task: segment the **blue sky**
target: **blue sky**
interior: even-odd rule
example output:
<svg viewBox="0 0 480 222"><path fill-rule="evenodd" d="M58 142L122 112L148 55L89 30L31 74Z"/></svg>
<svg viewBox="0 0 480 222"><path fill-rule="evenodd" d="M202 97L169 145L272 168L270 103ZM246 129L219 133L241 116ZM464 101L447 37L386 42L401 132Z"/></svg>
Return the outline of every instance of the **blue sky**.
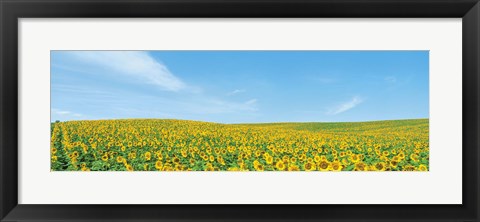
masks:
<svg viewBox="0 0 480 222"><path fill-rule="evenodd" d="M290 122L334 122L424 118L429 118L429 51L51 51L51 121L133 118L156 118L183 119L227 123Z"/></svg>

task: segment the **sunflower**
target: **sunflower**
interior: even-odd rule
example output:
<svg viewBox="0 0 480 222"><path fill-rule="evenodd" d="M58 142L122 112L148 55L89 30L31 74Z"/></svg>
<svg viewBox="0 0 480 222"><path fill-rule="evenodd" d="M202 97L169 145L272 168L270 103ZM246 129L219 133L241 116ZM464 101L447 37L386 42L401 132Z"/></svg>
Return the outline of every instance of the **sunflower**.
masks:
<svg viewBox="0 0 480 222"><path fill-rule="evenodd" d="M151 158L151 153L147 151L144 155L145 159L145 160L149 161Z"/></svg>
<svg viewBox="0 0 480 222"><path fill-rule="evenodd" d="M427 171L428 170L427 166L423 165L425 164L421 164L418 166L418 170L421 171Z"/></svg>
<svg viewBox="0 0 480 222"><path fill-rule="evenodd" d="M358 162L356 163L355 164L355 171L366 171L367 169L366 165L364 165L366 164L362 162Z"/></svg>
<svg viewBox="0 0 480 222"><path fill-rule="evenodd" d="M276 164L276 168L281 171L285 170L286 167L283 161L278 161Z"/></svg>
<svg viewBox="0 0 480 222"><path fill-rule="evenodd" d="M414 153L410 155L410 159L414 161L414 162L418 162L419 160L419 156L416 154Z"/></svg>
<svg viewBox="0 0 480 222"><path fill-rule="evenodd" d="M173 171L173 169L171 165L167 164L165 164L162 169L164 171Z"/></svg>
<svg viewBox="0 0 480 222"><path fill-rule="evenodd" d="M302 162L306 160L306 155L305 154L302 154L297 158Z"/></svg>
<svg viewBox="0 0 480 222"><path fill-rule="evenodd" d="M403 166L402 170L405 171L415 171L415 167L411 165L406 165L404 166Z"/></svg>
<svg viewBox="0 0 480 222"><path fill-rule="evenodd" d="M116 161L118 163L122 163L124 158L121 156L117 156Z"/></svg>
<svg viewBox="0 0 480 222"><path fill-rule="evenodd" d="M385 163L381 162L379 162L374 165L374 169L377 171L385 171L386 169Z"/></svg>
<svg viewBox="0 0 480 222"><path fill-rule="evenodd" d="M316 165L312 162L306 162L304 165L305 172L306 171L312 171L316 169Z"/></svg>
<svg viewBox="0 0 480 222"><path fill-rule="evenodd" d="M298 160L294 157L291 157L289 162L294 163Z"/></svg>
<svg viewBox="0 0 480 222"><path fill-rule="evenodd" d="M314 162L312 158L310 157L308 157L307 160L307 162L313 163Z"/></svg>
<svg viewBox="0 0 480 222"><path fill-rule="evenodd" d="M128 164L126 164L126 167L127 171L133 171L134 169L132 165Z"/></svg>
<svg viewBox="0 0 480 222"><path fill-rule="evenodd" d="M173 160L174 163L177 164L181 161L180 160L178 157L174 157Z"/></svg>
<svg viewBox="0 0 480 222"><path fill-rule="evenodd" d="M273 162L273 157L269 155L266 155L265 158L266 163L268 164L272 164Z"/></svg>
<svg viewBox="0 0 480 222"><path fill-rule="evenodd" d="M331 163L331 169L334 171L341 171L343 167L339 161L338 160Z"/></svg>
<svg viewBox="0 0 480 222"><path fill-rule="evenodd" d="M155 167L157 170L161 170L163 167L163 163L160 161L156 161L155 166Z"/></svg>
<svg viewBox="0 0 480 222"><path fill-rule="evenodd" d="M396 162L400 162L401 161L399 157L397 156L393 157L392 160Z"/></svg>
<svg viewBox="0 0 480 222"><path fill-rule="evenodd" d="M390 162L390 167L393 167L391 168L396 169L398 165L398 162L394 160L393 160L391 161Z"/></svg>
<svg viewBox="0 0 480 222"><path fill-rule="evenodd" d="M260 165L256 165L255 168L254 166L255 170L260 171L264 171L264 166L262 164L258 164Z"/></svg>
<svg viewBox="0 0 480 222"><path fill-rule="evenodd" d="M332 155L337 156L338 155L338 151L334 150L332 150Z"/></svg>
<svg viewBox="0 0 480 222"><path fill-rule="evenodd" d="M299 171L300 169L297 165L293 164L290 164L288 167L288 171Z"/></svg>
<svg viewBox="0 0 480 222"><path fill-rule="evenodd" d="M108 162L108 155L106 153L102 156L102 160L106 162L107 160Z"/></svg>
<svg viewBox="0 0 480 222"><path fill-rule="evenodd" d="M354 163L356 163L360 161L360 159L358 155L352 154L350 157L350 161Z"/></svg>

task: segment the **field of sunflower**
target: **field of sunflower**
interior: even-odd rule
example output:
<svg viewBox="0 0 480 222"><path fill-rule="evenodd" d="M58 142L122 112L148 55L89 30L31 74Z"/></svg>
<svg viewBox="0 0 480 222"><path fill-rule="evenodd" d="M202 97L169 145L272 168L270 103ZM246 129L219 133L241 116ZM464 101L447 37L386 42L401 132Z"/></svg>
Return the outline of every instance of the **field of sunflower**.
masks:
<svg viewBox="0 0 480 222"><path fill-rule="evenodd" d="M429 119L380 121L347 123L280 123L258 124L225 124L180 120L150 119L130 119L120 120L72 121L51 123L51 171L58 171L271 171L427 171L429 164Z"/></svg>

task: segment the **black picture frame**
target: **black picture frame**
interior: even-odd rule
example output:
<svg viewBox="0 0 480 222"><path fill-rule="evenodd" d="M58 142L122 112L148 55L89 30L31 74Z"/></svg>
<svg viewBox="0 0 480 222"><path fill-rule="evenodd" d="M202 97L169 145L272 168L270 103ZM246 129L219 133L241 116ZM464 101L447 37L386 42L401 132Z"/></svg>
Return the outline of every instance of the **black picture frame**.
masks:
<svg viewBox="0 0 480 222"><path fill-rule="evenodd" d="M0 0L1 57L0 62L1 72L0 109L0 221L343 221L479 221L479 138L479 102L480 6L477 0L235 0L120 0L116 1L98 0ZM399 18L462 18L463 70L462 78L463 138L463 163L462 180L463 186L463 204L459 205L32 205L18 204L18 70L18 18L84 18L185 17L202 17L223 18L230 17L287 18L298 17Z"/></svg>

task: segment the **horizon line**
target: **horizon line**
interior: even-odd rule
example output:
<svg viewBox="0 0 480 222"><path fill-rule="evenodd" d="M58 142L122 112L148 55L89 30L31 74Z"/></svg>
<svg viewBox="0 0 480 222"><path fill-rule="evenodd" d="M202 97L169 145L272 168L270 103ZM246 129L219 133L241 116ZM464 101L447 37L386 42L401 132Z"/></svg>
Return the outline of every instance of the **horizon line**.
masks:
<svg viewBox="0 0 480 222"><path fill-rule="evenodd" d="M91 121L103 121L126 120L171 120L190 121L210 123L230 125L253 124L269 124L296 123L352 123L373 122L396 121L418 120L422 120L426 119L429 120L429 117L426 117L422 118L416 118L394 119L371 120L353 121L312 121L308 122L302 121L298 122L294 121L290 121L268 122L255 122L233 123L225 123L209 121L208 121L185 119L160 118L123 118L103 119L81 120L69 120L63 121L57 120L50 123L63 122L68 122Z"/></svg>

